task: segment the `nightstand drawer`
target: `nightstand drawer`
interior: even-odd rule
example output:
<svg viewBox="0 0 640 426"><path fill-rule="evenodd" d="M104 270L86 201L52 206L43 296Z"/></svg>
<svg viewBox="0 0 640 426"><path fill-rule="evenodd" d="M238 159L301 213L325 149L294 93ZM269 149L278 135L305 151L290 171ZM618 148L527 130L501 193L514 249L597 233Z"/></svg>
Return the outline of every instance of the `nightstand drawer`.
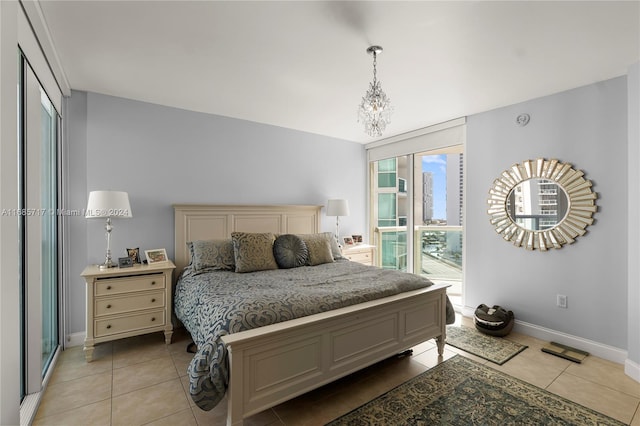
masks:
<svg viewBox="0 0 640 426"><path fill-rule="evenodd" d="M95 320L95 338L100 337L137 330L161 326L165 325L165 312L163 308L162 310L155 311L142 314L118 317L116 318L108 318Z"/></svg>
<svg viewBox="0 0 640 426"><path fill-rule="evenodd" d="M165 289L165 279L163 274L149 274L151 275L135 276L107 279L98 279L95 283L95 296L101 296L122 293L136 292L139 291L155 289Z"/></svg>
<svg viewBox="0 0 640 426"><path fill-rule="evenodd" d="M372 255L371 251L366 251L368 252L352 253L344 254L345 257L349 260L360 263L365 264L369 264L369 265L373 263Z"/></svg>
<svg viewBox="0 0 640 426"><path fill-rule="evenodd" d="M129 295L125 297L117 297L97 298L95 301L94 316L98 317L102 316L128 312L144 310L152 308L160 308L165 306L165 293L163 289L159 291L153 291L137 295Z"/></svg>
<svg viewBox="0 0 640 426"><path fill-rule="evenodd" d="M342 255L349 260L355 262L367 265L373 266L375 263L374 254L375 246L367 244L356 244L358 245L347 246L342 249Z"/></svg>

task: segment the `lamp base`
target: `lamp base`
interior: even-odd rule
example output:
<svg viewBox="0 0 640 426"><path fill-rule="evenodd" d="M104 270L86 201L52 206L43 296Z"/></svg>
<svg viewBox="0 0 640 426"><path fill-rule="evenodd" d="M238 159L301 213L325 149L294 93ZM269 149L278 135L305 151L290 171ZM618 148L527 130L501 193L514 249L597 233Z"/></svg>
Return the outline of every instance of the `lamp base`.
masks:
<svg viewBox="0 0 640 426"><path fill-rule="evenodd" d="M107 223L104 227L105 232L107 237L107 250L104 255L104 263L100 267L101 270L112 268L116 266L111 259L111 231L114 229L111 225L111 219L109 216L107 219Z"/></svg>
<svg viewBox="0 0 640 426"><path fill-rule="evenodd" d="M105 257L105 261L103 264L99 265L100 270L105 270L117 266L112 260L110 248L110 233L111 229L108 229L107 234L107 243L108 245Z"/></svg>

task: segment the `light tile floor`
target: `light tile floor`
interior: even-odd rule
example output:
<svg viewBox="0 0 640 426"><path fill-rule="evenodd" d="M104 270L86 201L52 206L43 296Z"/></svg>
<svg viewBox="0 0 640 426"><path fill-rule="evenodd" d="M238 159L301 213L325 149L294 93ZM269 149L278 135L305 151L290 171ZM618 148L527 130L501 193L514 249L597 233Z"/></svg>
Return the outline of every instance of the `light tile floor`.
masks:
<svg viewBox="0 0 640 426"><path fill-rule="evenodd" d="M94 353L94 361L86 364L81 346L70 348L62 353L35 418L34 425L224 425L226 413L226 401L222 401L213 411L205 412L195 406L188 395L188 380L186 369L192 355L185 350L190 339L184 329L176 330L172 345L165 345L163 334L157 333L98 345ZM544 353L540 349L546 342L513 332L507 337L530 347L500 367L447 345L444 357L439 361L434 343L426 342L415 347L412 356L387 360L321 388L251 417L244 422L249 425L321 425L353 409L458 353L634 426L640 426L640 384L626 376L621 365L590 356L581 365ZM473 327L471 320L463 318L460 322Z"/></svg>

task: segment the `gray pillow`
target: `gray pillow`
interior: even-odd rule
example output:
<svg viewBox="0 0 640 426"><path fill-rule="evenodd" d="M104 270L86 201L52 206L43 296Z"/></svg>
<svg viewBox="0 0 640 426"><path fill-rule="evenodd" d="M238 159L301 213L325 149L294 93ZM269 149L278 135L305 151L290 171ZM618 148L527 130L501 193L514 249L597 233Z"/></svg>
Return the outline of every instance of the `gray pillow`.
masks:
<svg viewBox="0 0 640 426"><path fill-rule="evenodd" d="M273 251L275 259L279 267L285 269L303 266L307 264L309 253L306 245L302 239L295 235L291 234L285 234L277 237L273 246Z"/></svg>
<svg viewBox="0 0 640 426"><path fill-rule="evenodd" d="M202 272L206 270L235 270L235 257L232 239L226 239L224 240L199 240L187 243L191 256L191 264L195 272Z"/></svg>

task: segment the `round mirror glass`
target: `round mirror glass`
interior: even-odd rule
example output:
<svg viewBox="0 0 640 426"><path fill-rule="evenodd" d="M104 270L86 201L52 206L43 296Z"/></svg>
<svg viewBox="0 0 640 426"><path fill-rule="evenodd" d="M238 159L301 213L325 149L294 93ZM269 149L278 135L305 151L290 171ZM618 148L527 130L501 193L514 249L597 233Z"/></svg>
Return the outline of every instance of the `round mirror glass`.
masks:
<svg viewBox="0 0 640 426"><path fill-rule="evenodd" d="M527 160L504 171L495 181L489 192L488 211L491 223L502 237L517 246L532 250L536 249L545 251L551 248L560 249L563 245L573 243L577 237L585 234L587 226L592 225L594 220L591 216L598 210L595 201L598 195L591 190L592 183L583 177L585 173L575 169L569 164L553 159L548 160L540 158L535 160Z"/></svg>
<svg viewBox="0 0 640 426"><path fill-rule="evenodd" d="M507 198L506 207L510 219L519 227L529 231L544 231L556 227L565 217L569 208L567 195L561 185L551 180L540 178L532 178L521 182L513 187Z"/></svg>

